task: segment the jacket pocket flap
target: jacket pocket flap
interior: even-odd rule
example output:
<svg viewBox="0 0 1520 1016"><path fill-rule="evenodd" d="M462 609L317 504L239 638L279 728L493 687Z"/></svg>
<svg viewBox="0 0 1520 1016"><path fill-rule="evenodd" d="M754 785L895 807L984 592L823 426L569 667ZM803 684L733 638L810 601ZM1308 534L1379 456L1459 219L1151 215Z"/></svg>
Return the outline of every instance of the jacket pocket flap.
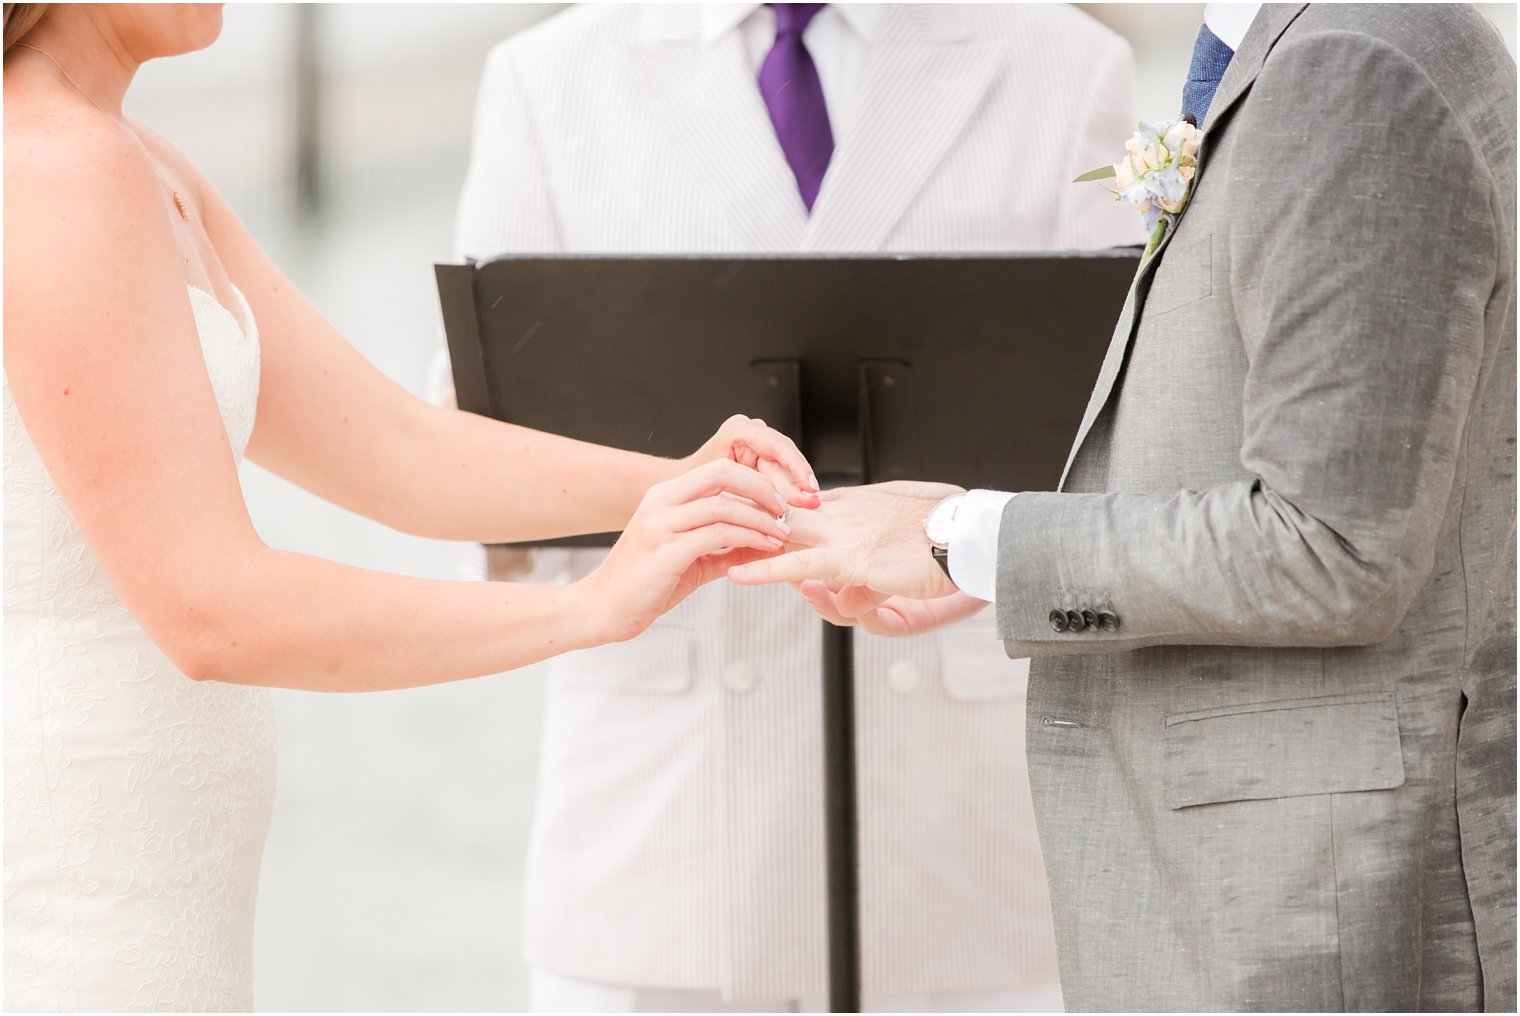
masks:
<svg viewBox="0 0 1520 1016"><path fill-rule="evenodd" d="M1405 779L1395 693L1377 692L1285 700L1220 708L1166 716L1165 724L1165 790L1167 807L1174 809L1214 803L1387 789L1402 785Z"/></svg>
<svg viewBox="0 0 1520 1016"><path fill-rule="evenodd" d="M611 644L565 654L551 664L551 677L561 687L584 691L631 694L674 694L684 691L693 683L695 640L693 631L683 626L657 623L629 642Z"/></svg>

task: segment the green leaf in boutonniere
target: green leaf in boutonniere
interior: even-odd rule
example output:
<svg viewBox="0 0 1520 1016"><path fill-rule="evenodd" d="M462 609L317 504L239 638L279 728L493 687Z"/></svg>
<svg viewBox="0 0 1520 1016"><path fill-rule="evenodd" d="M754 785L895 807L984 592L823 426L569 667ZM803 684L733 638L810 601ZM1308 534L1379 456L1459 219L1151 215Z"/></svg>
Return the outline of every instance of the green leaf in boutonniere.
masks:
<svg viewBox="0 0 1520 1016"><path fill-rule="evenodd" d="M1116 165L1107 165L1083 174L1075 179L1073 183L1095 182L1101 180L1114 178L1117 174Z"/></svg>

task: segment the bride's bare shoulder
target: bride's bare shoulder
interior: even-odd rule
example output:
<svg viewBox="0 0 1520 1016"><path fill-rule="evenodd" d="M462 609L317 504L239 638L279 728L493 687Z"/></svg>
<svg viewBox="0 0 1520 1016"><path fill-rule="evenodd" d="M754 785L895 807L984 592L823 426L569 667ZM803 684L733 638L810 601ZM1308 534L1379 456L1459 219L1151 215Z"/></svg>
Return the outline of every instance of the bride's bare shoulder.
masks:
<svg viewBox="0 0 1520 1016"><path fill-rule="evenodd" d="M5 170L8 178L12 172L51 172L77 164L81 170L97 170L104 176L129 168L134 156L140 160L143 153L132 151L131 138L118 123L82 99L59 90L33 87L6 81L4 129Z"/></svg>
<svg viewBox="0 0 1520 1016"><path fill-rule="evenodd" d="M8 92L4 119L4 276L6 329L65 300L76 307L130 303L136 293L163 293L184 271L174 232L164 211L163 188L146 153L125 127L95 110L65 104L15 103Z"/></svg>
<svg viewBox="0 0 1520 1016"><path fill-rule="evenodd" d="M148 156L125 127L90 106L53 95L12 94L7 87L3 135L5 244L8 253L22 249L40 254L56 239L66 238L73 244L88 243L91 236L142 229L159 207L156 201L159 185Z"/></svg>

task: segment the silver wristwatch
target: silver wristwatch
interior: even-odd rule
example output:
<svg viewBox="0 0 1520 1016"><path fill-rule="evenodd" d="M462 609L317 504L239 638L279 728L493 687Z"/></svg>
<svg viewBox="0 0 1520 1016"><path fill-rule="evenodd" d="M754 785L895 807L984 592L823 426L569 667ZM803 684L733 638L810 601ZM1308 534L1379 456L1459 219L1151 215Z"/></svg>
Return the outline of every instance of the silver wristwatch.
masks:
<svg viewBox="0 0 1520 1016"><path fill-rule="evenodd" d="M948 558L949 544L955 533L956 514L967 496L964 491L949 496L938 502L925 517L922 524L925 535L930 545L932 556L948 576L950 574Z"/></svg>

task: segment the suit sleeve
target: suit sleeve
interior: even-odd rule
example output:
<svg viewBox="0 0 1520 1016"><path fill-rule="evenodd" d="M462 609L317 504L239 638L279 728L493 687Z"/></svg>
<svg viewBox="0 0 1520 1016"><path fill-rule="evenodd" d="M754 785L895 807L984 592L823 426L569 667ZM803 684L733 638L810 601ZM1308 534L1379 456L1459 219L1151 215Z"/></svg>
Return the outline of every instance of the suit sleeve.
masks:
<svg viewBox="0 0 1520 1016"><path fill-rule="evenodd" d="M1325 33L1281 42L1235 115L1229 162L1205 167L1204 188L1212 174L1228 174L1240 207L1227 238L1228 285L1249 365L1241 397L1243 480L1209 489L1126 493L1025 493L1008 504L1000 530L998 624L1013 656L1106 651L1164 644L1335 646L1375 643L1393 633L1431 571L1483 363L1486 306L1495 290L1499 239L1496 186L1472 141L1424 72L1399 52L1358 34ZM1048 615L1065 597L1106 596L1122 620L1121 629L1064 636L1054 631Z"/></svg>
<svg viewBox="0 0 1520 1016"><path fill-rule="evenodd" d="M455 258L483 260L505 252L556 252L563 247L554 213L548 175L509 43L502 43L491 51L483 75L474 118L471 159L456 214L454 246ZM438 349L431 368L428 389L431 401L441 402L454 396L448 351L440 328Z"/></svg>
<svg viewBox="0 0 1520 1016"><path fill-rule="evenodd" d="M1124 142L1137 130L1133 112L1135 88L1134 64L1129 45L1121 37L1111 36L1095 65L1086 99L1074 121L1068 147L1069 156L1059 194L1063 205L1061 246L1071 249L1099 249L1146 242L1138 214L1132 206L1118 201L1100 185L1071 183L1079 176L1095 168L1115 162L1123 153Z"/></svg>

